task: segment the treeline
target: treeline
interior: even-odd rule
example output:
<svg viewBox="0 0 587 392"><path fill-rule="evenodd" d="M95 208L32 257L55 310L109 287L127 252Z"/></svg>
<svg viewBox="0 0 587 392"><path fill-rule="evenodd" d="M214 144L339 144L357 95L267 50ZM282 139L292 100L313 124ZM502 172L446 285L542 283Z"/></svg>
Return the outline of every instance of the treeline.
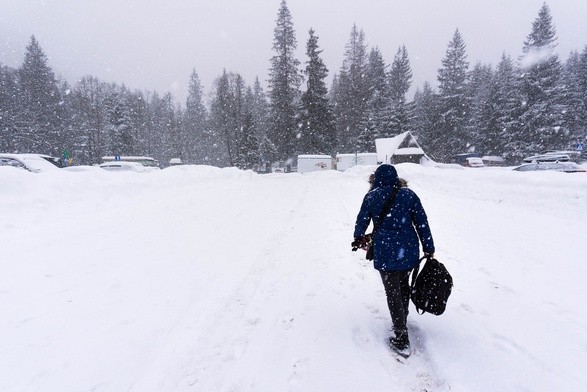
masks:
<svg viewBox="0 0 587 392"><path fill-rule="evenodd" d="M295 56L297 44L291 15L286 3L282 0L274 32L273 55L269 65L268 91L264 91L258 79L249 86L238 73L224 70L211 87L209 103L204 103L204 90L195 69L190 76L188 96L183 107L170 94L160 95L155 92L131 91L123 85L103 82L92 76L85 76L73 86L55 77L39 44L33 35L26 49L24 62L17 70L0 64L0 151L45 153L60 156L66 149L76 164L94 164L104 155L149 155L166 164L173 157L187 163L254 168L261 162L285 161L299 154L328 154L375 151L374 139L388 137L410 130L433 160L448 161L454 154L474 151L486 155L499 155L516 164L521 157L547 149L568 149L585 140L587 127L587 46L581 53L573 52L563 64L555 52L557 38L549 8L543 4L523 46L523 53L515 59L504 53L495 69L489 64L468 64L465 41L457 29L449 43L437 75L438 89L427 83L417 89L411 102L406 96L412 85L412 72L407 48L400 46L388 65L377 47L368 48L363 31L356 26L352 27L341 67L334 75L330 90L326 84L328 70L322 61L318 35L311 28L306 43L306 59L303 66Z"/></svg>

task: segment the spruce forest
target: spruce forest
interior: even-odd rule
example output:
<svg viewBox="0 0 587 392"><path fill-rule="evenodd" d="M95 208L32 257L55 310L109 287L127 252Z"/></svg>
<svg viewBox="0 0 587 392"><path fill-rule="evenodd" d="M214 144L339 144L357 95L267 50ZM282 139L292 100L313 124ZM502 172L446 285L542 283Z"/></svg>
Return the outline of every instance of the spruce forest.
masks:
<svg viewBox="0 0 587 392"><path fill-rule="evenodd" d="M300 154L324 154L334 156L338 153L375 152L375 139L394 136L410 130L429 156L438 162L448 162L453 155L466 152L503 156L509 164L518 164L523 157L549 149L573 149L587 137L587 47L561 60L556 53L557 37L548 4L543 5L529 30L520 55L515 58L505 53L493 64L470 63L467 55L466 38L456 29L439 64L436 82L417 86L413 98L406 96L413 86L408 47L400 46L390 63L385 60L377 46L370 47L362 29L356 25L351 27L341 66L337 71L328 70L321 58L319 34L311 28L307 34L305 59L296 58L297 41L291 13L283 0L277 13L273 43L273 57L269 59L266 91L258 78L250 84L235 71L221 70L213 85L206 92L195 69L187 76L189 91L186 102L179 103L170 93L162 95L156 92L132 91L123 85L104 82L93 76L86 76L72 84L56 77L36 36L31 37L21 66L17 69L0 64L0 152L51 154L60 157L66 149L74 164L97 164L103 155L144 155L153 157L165 165L173 158L180 158L184 163L256 169L260 162L286 161ZM328 73L332 71L332 82L327 86Z"/></svg>

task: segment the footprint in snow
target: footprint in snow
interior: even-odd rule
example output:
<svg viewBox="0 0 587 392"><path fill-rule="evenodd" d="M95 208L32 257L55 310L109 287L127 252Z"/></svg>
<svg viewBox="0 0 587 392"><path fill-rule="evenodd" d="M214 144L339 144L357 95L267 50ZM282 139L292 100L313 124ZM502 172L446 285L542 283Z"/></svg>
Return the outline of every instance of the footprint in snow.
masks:
<svg viewBox="0 0 587 392"><path fill-rule="evenodd" d="M292 329L294 324L295 319L294 317L290 315L286 315L281 318L281 324L284 329L288 331Z"/></svg>

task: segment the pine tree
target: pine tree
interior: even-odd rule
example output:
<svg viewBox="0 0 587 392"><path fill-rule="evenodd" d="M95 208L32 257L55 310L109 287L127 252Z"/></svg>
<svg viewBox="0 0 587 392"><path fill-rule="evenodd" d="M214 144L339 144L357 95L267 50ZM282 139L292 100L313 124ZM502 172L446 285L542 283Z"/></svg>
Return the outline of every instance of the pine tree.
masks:
<svg viewBox="0 0 587 392"><path fill-rule="evenodd" d="M153 154L159 161L167 163L172 158L178 157L180 153L179 138L179 130L181 126L180 120L181 116L179 112L178 107L171 93L168 92L163 95L159 101L159 110L157 122L159 128L155 128L155 140L159 140L153 147Z"/></svg>
<svg viewBox="0 0 587 392"><path fill-rule="evenodd" d="M215 94L211 102L210 117L214 132L214 137L217 141L216 144L217 150L215 154L216 165L223 166L233 166L236 155L236 139L234 135L235 127L234 120L232 117L234 103L234 99L231 91L230 78L229 74L224 70L222 76L217 79L215 83Z"/></svg>
<svg viewBox="0 0 587 392"><path fill-rule="evenodd" d="M587 108L587 45L582 52L580 58L577 73L578 71L579 94L581 97L583 107ZM587 142L587 110L584 110L581 117L581 122L583 130L582 134L578 135L579 140L576 142L580 141L584 143Z"/></svg>
<svg viewBox="0 0 587 392"><path fill-rule="evenodd" d="M242 169L249 170L257 168L259 161L259 143L257 138L253 113L250 107L246 106L243 115L243 120L238 147L237 162L236 166Z"/></svg>
<svg viewBox="0 0 587 392"><path fill-rule="evenodd" d="M80 136L79 130L75 127L74 122L75 112L74 114L72 105L73 101L72 89L68 82L64 80L58 80L59 95L61 98L59 111L60 123L61 156L63 165L77 164L81 161L78 153L83 147L84 140Z"/></svg>
<svg viewBox="0 0 587 392"><path fill-rule="evenodd" d="M18 152L21 147L22 141L18 139L19 134L17 124L20 98L18 82L18 74L16 70L9 67L4 66L0 64L0 151L9 152Z"/></svg>
<svg viewBox="0 0 587 392"><path fill-rule="evenodd" d="M421 90L417 90L414 96L414 119L412 125L413 132L417 138L419 143L431 158L438 160L437 152L442 150L442 135L438 127L440 120L440 106L439 97L427 81Z"/></svg>
<svg viewBox="0 0 587 392"><path fill-rule="evenodd" d="M148 131L144 143L143 149L147 155L159 160L162 160L165 153L167 142L167 135L166 131L169 117L169 109L165 97L161 97L158 92L154 91L149 96L149 110L147 124L147 129Z"/></svg>
<svg viewBox="0 0 587 392"><path fill-rule="evenodd" d="M20 109L18 128L22 147L22 151L60 155L64 142L62 125L61 100L58 86L53 72L49 66L46 55L33 35L26 49L24 62L19 69L19 85L22 99Z"/></svg>
<svg viewBox="0 0 587 392"><path fill-rule="evenodd" d="M270 126L269 112L270 110L266 95L259 81L258 77L256 77L252 90L252 94L250 96L249 94L248 105L252 114L253 125L255 132L255 137L258 143L258 151L257 162L259 165L258 170L262 164L269 164L272 156L273 157L277 156L277 149L274 144L270 141L268 137Z"/></svg>
<svg viewBox="0 0 587 392"><path fill-rule="evenodd" d="M77 162L83 164L92 164L101 162L101 157L104 156L107 148L106 143L107 136L106 131L107 116L106 107L106 86L95 77L85 76L74 86L72 93L72 98L71 102L73 115L72 118L73 122L72 125L78 132L77 136L78 144L72 153L77 158Z"/></svg>
<svg viewBox="0 0 587 392"><path fill-rule="evenodd" d="M122 89L109 96L108 103L108 125L107 125L109 140L109 149L110 155L134 155L136 150L136 140L133 132L129 109L126 99L127 90L123 87Z"/></svg>
<svg viewBox="0 0 587 392"><path fill-rule="evenodd" d="M466 93L468 64L465 45L458 28L449 44L441 67L438 72L440 109L441 113L441 120L438 125L442 134L437 136L441 139L432 142L440 149L434 153L442 160L446 161L452 156L467 150L470 145L465 129L469 114L469 104Z"/></svg>
<svg viewBox="0 0 587 392"><path fill-rule="evenodd" d="M359 149L358 138L362 131L361 125L367 110L367 102L369 98L369 91L366 79L367 64L368 60L364 32L353 25L348 43L347 43L342 67L338 75L337 84L333 94L339 144L339 152L355 152Z"/></svg>
<svg viewBox="0 0 587 392"><path fill-rule="evenodd" d="M256 77L251 91L252 95L250 95L249 106L252 112L254 125L256 132L256 136L259 140L268 133L269 125L269 107L266 95L259 81L259 77Z"/></svg>
<svg viewBox="0 0 587 392"><path fill-rule="evenodd" d="M207 112L203 102L203 89L198 75L194 68L190 77L185 109L183 119L183 132L185 136L186 146L186 155L185 160L190 163L204 164L211 148L212 143L211 136L206 130Z"/></svg>
<svg viewBox="0 0 587 392"><path fill-rule="evenodd" d="M135 153L139 155L149 155L145 147L147 138L148 139L150 131L149 126L149 116L150 112L148 98L142 91L136 90L132 92L128 91L126 100L128 105L132 131L133 136L135 143Z"/></svg>
<svg viewBox="0 0 587 392"><path fill-rule="evenodd" d="M490 66L477 63L469 75L469 83L467 87L468 100L470 103L470 113L466 129L467 139L470 144L468 150L472 152L485 153L488 146L492 141L497 122L492 100L494 91L493 86L493 72Z"/></svg>
<svg viewBox="0 0 587 392"><path fill-rule="evenodd" d="M375 138L386 137L391 136L390 131L390 110L389 91L387 83L386 66L379 48L373 48L370 52L367 65L365 80L368 92L369 93L366 108L360 126L360 133L358 139L358 152L375 152Z"/></svg>
<svg viewBox="0 0 587 392"><path fill-rule="evenodd" d="M296 121L296 109L299 98L299 87L302 81L298 68L300 63L295 57L297 42L290 13L285 0L282 0L278 14L274 34L273 49L276 53L272 58L269 79L269 92L272 122L268 136L270 140L277 148L278 156L271 157L271 160L291 158L295 152L296 136L298 132Z"/></svg>
<svg viewBox="0 0 587 392"><path fill-rule="evenodd" d="M212 100L210 113L211 123L217 143L218 157L217 164L241 167L248 167L249 153L248 149L254 149L253 153L258 157L258 145L254 121L253 108L249 106L250 98L246 98L248 89L240 75L224 71L222 76L217 79L215 95Z"/></svg>
<svg viewBox="0 0 587 392"><path fill-rule="evenodd" d="M533 22L532 29L524 44L523 55L520 59L521 78L520 87L524 104L523 111L520 118L521 124L521 139L527 143L516 152L520 156L540 152L545 149L565 149L568 144L568 130L564 121L563 115L566 110L561 82L562 68L557 55L553 52L556 46L556 34L548 6L544 4L540 10L538 16Z"/></svg>
<svg viewBox="0 0 587 392"><path fill-rule="evenodd" d="M301 100L299 121L300 125L298 140L299 145L298 152L309 154L323 154L334 155L336 146L335 122L333 112L327 97L328 93L325 81L328 71L319 55L323 52L319 49L318 42L318 38L315 34L314 30L310 29L306 52L308 59L305 73L307 80L307 89L303 94Z"/></svg>
<svg viewBox="0 0 587 392"><path fill-rule="evenodd" d="M587 109L585 98L585 91L583 85L581 74L581 55L574 50L570 55L564 66L562 79L564 95L564 102L567 109L564 115L564 121L568 129L570 144L575 145L582 139L586 127Z"/></svg>
<svg viewBox="0 0 587 392"><path fill-rule="evenodd" d="M411 86L412 80L412 72L406 47L402 45L397 51L390 70L388 78L389 82L390 126L390 136L397 135L409 130L410 114L408 106L406 103L406 95Z"/></svg>
<svg viewBox="0 0 587 392"><path fill-rule="evenodd" d="M495 115L495 127L487 129L487 134L483 136L484 140L483 144L485 153L489 155L495 155L503 157L512 164L518 163L517 158L514 157L514 151L518 150L519 141L519 118L521 103L517 73L514 63L510 57L504 53L493 76L491 95L491 100Z"/></svg>

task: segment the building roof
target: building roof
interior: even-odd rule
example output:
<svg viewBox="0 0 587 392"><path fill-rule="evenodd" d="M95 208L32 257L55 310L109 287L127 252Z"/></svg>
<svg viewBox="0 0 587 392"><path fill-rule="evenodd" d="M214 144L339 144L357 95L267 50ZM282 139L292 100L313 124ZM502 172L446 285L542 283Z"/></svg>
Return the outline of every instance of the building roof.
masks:
<svg viewBox="0 0 587 392"><path fill-rule="evenodd" d="M388 163L393 155L425 155L425 153L418 143L415 137L408 131L391 138L383 138L375 139L377 154L379 162Z"/></svg>

